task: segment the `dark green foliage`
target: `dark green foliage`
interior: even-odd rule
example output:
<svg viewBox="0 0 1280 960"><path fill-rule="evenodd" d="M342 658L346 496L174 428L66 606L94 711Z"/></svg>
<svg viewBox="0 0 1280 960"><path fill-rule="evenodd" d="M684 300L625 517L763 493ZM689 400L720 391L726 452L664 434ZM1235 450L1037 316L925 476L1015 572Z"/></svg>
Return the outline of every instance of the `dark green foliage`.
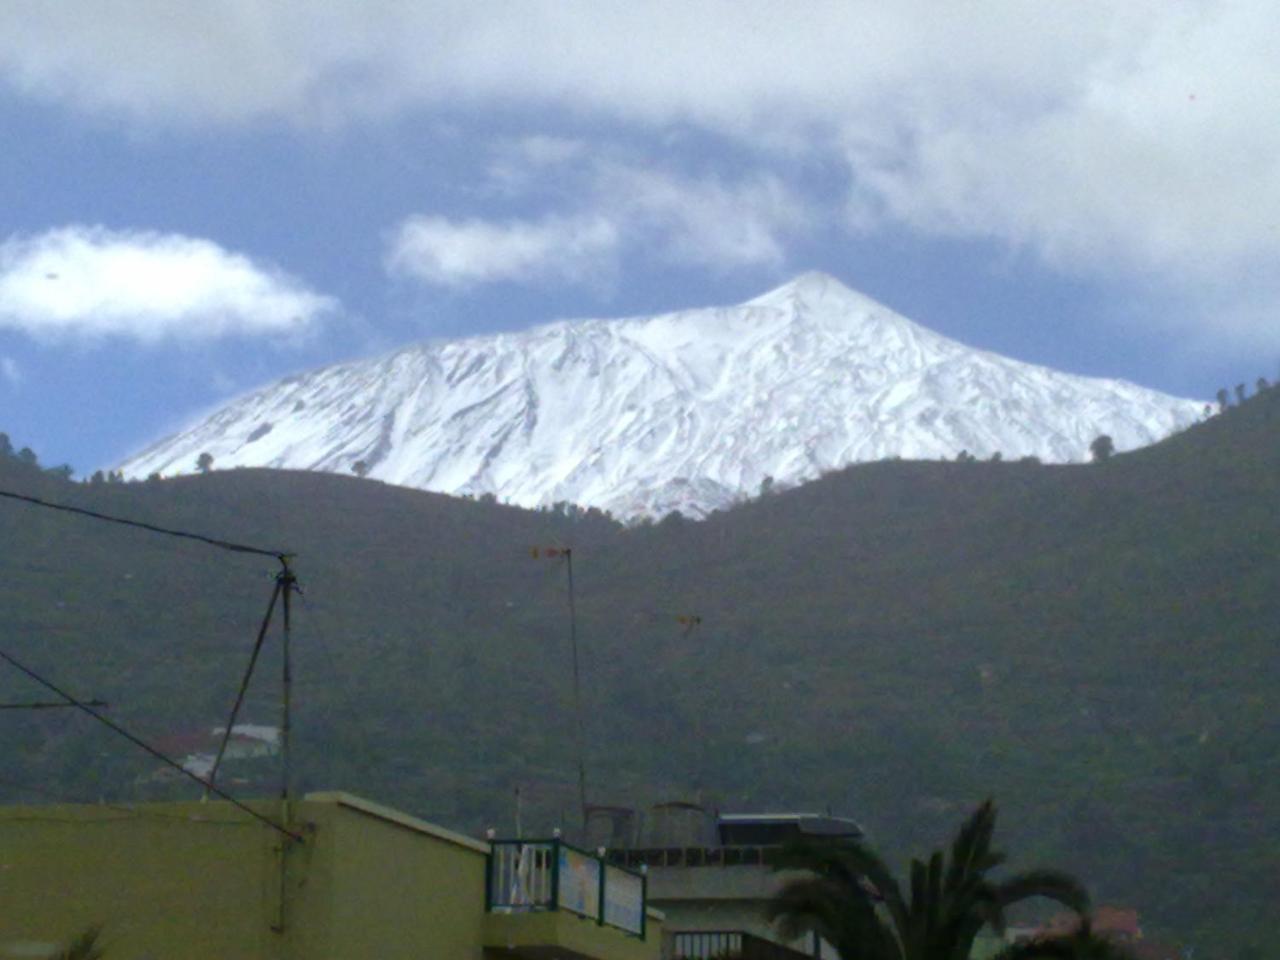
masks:
<svg viewBox="0 0 1280 960"><path fill-rule="evenodd" d="M1093 934L1086 924L1078 933L1067 936L1048 938L1015 945L997 954L995 960L1136 960L1135 954L1126 946L1106 938Z"/></svg>
<svg viewBox="0 0 1280 960"><path fill-rule="evenodd" d="M302 789L346 788L466 831L512 830L512 787L521 785L527 832L575 821L576 797L564 568L529 559L530 546L572 545L577 585L590 799L640 805L702 792L723 809L835 808L863 820L887 855L928 848L981 796L1001 796L1004 841L1026 861L1054 863L1085 879L1101 901L1138 907L1147 931L1225 956L1271 938L1265 906L1280 897L1280 731L1276 724L1276 626L1280 621L1280 391L1270 390L1163 443L1095 465L903 462L862 465L708 518L623 529L596 512L535 512L411 491L346 476L241 470L143 483L71 484L0 458L0 486L233 539L295 550L304 594L295 607L295 765ZM274 564L0 500L0 645L82 694L111 702L111 716L150 738L223 723L271 588ZM0 726L0 802L192 797L191 788L150 781L155 764L70 711L11 712ZM278 635L271 635L244 720L277 724ZM272 763L227 768L241 794L272 794ZM0 672L0 696L15 701L40 693L11 672ZM675 619L693 611L703 622L689 633Z"/></svg>
<svg viewBox="0 0 1280 960"><path fill-rule="evenodd" d="M995 805L988 799L965 821L952 843L948 855L936 850L927 861L912 859L909 894L904 892L880 856L865 843L807 840L788 849L778 867L807 873L787 881L770 906L771 917L790 940L812 930L834 945L844 960L967 960L978 932L987 925L1002 934L1007 910L1016 903L1036 897L1050 898L1082 914L1088 910L1088 894L1075 879L1059 871L1037 870L995 881L990 875L1006 858L991 846L996 817Z"/></svg>
<svg viewBox="0 0 1280 960"><path fill-rule="evenodd" d="M212 468L214 460L213 456L207 452L202 452L198 457L196 463L197 469L202 473L209 473Z"/></svg>
<svg viewBox="0 0 1280 960"><path fill-rule="evenodd" d="M1090 450L1092 458L1095 462L1100 462L1108 460L1114 455L1115 451L1113 439L1109 435L1103 434L1094 439L1090 445Z"/></svg>

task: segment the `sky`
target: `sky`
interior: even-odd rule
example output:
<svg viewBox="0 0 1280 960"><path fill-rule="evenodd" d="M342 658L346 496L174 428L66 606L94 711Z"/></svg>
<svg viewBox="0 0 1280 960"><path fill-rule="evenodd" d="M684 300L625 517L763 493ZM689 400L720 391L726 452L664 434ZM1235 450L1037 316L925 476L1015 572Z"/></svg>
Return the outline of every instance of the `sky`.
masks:
<svg viewBox="0 0 1280 960"><path fill-rule="evenodd" d="M624 316L743 301L808 270L822 270L926 326L971 345L1075 373L1122 378L1178 395L1210 399L1221 386L1280 378L1280 19L1269 2L1196 0L1101 2L808 0L571 0L461 3L426 0L211 0L197 5L148 0L61 4L0 0L0 430L50 464L70 463L81 474L112 465L237 395L290 373L423 340L516 329L563 317Z"/></svg>

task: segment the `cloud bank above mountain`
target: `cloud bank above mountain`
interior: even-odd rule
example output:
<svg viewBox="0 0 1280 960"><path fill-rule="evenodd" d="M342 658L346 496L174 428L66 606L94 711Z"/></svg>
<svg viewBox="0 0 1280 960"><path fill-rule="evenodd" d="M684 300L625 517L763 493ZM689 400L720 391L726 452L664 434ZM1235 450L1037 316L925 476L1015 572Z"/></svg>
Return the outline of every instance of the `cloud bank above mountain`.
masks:
<svg viewBox="0 0 1280 960"><path fill-rule="evenodd" d="M888 220L932 233L991 238L1032 251L1064 269L1157 271L1195 279L1241 277L1279 255L1280 129L1272 115L1280 85L1273 52L1280 46L1280 22L1265 2L1134 2L1121 5L1034 5L1006 0L946 7L920 0L898 3L688 3L532 2L504 8L501 17L483 5L331 2L320 8L291 0L264 6L214 2L173 15L165 3L136 0L84 9L49 4L8 10L0 45L0 72L13 90L86 111L122 113L145 125L227 125L283 119L298 125L342 125L413 109L440 110L499 104L544 106L650 128L692 125L782 157L819 152L842 158L849 170L848 213L854 226ZM495 242L526 246L509 230Z"/></svg>

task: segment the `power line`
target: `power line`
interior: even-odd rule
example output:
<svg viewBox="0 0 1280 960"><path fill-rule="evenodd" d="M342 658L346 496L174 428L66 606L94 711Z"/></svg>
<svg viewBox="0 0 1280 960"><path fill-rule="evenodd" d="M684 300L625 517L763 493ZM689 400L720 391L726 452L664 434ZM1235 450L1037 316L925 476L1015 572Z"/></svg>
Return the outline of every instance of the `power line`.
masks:
<svg viewBox="0 0 1280 960"><path fill-rule="evenodd" d="M276 602L284 587L283 574L278 576L264 617L257 635L248 664L224 731L214 762L207 779L211 785L215 782L228 744L235 728L237 718L245 697L271 621Z"/></svg>
<svg viewBox="0 0 1280 960"><path fill-rule="evenodd" d="M301 842L303 838L259 813L215 785L200 777L103 715L86 703L77 699L0 649L0 657L18 670L98 721L153 756L232 804L287 837Z"/></svg>
<svg viewBox="0 0 1280 960"><path fill-rule="evenodd" d="M73 707L74 704L63 702L28 702L26 703L12 703L0 704L0 710L28 710L53 709ZM109 707L109 703L96 699L84 701L85 705L95 707Z"/></svg>
<svg viewBox="0 0 1280 960"><path fill-rule="evenodd" d="M198 541L227 551L271 557L283 563L293 554L282 551L241 544L186 531L163 527L144 522L111 515L83 508L47 501L40 498L0 489L0 497L23 502L48 509L65 512L98 520L136 528L163 535Z"/></svg>

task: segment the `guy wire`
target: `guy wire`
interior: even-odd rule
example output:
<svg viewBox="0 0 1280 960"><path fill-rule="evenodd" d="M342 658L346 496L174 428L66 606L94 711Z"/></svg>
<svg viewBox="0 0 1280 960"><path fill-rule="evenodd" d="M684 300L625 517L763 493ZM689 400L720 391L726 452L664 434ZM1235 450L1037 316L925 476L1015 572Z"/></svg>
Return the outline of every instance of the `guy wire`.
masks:
<svg viewBox="0 0 1280 960"><path fill-rule="evenodd" d="M23 502L53 510L71 513L103 521L146 530L158 534L198 541L227 551L271 557L284 562L292 555L281 551L240 544L186 531L163 527L145 522L115 516L83 508L47 501L33 496L0 490L0 497Z"/></svg>
<svg viewBox="0 0 1280 960"><path fill-rule="evenodd" d="M303 837L290 831L254 810L213 784L195 774L97 711L74 697L21 663L1 649L0 658L4 660L35 681L158 759L255 818L289 838L302 842Z"/></svg>

